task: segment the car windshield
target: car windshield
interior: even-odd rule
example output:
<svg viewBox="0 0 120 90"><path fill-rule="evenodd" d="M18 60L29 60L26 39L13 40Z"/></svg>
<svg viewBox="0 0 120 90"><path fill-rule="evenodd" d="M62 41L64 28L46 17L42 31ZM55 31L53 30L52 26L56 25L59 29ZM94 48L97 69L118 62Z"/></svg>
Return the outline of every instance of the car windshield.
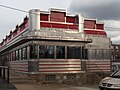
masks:
<svg viewBox="0 0 120 90"><path fill-rule="evenodd" d="M114 72L109 76L115 78L120 78L120 70L118 70Z"/></svg>

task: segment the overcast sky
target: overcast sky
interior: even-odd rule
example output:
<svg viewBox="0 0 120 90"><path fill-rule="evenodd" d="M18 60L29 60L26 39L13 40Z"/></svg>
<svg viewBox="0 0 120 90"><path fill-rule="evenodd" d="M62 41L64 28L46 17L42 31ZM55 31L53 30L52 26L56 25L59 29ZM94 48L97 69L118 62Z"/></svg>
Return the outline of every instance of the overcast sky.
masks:
<svg viewBox="0 0 120 90"><path fill-rule="evenodd" d="M70 5L72 0L0 0L0 5L3 5L11 7L16 8L23 10L28 11L31 9L35 9L34 8L42 10L48 11L49 8L60 8L65 9L69 8ZM8 35L11 30L15 30L14 29L17 24L21 24L21 23L23 19L26 15L27 13L17 11L2 7L0 7L0 41Z"/></svg>
<svg viewBox="0 0 120 90"><path fill-rule="evenodd" d="M97 18L97 19L102 21L105 22L105 27L108 27L104 29L106 30L106 31L109 37L111 37L111 38L114 44L115 43L119 43L120 45L120 0L72 0L71 4L69 8L70 11L76 13L80 13L84 16L86 17ZM111 28L107 28L109 27L113 27Z"/></svg>
<svg viewBox="0 0 120 90"><path fill-rule="evenodd" d="M75 13L81 13L83 16L92 18L96 18L105 22L105 26L108 27L114 27L112 28L106 28L107 33L109 37L111 37L113 42L116 43L120 43L120 9L120 0L0 0L0 4L3 5L9 6L14 8L23 9L21 10L29 11L30 9L37 8L41 10L48 10L50 8L60 8L67 9L68 12ZM26 13L21 12L5 8L1 7L0 8L0 41L7 35L8 35L11 30L15 30L14 29L16 25L21 23L23 19L26 15Z"/></svg>

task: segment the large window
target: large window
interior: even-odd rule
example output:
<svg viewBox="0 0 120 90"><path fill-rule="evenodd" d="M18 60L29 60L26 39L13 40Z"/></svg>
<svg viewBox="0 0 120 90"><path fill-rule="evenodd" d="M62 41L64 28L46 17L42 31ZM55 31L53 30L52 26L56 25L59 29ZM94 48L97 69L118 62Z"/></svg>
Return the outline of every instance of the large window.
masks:
<svg viewBox="0 0 120 90"><path fill-rule="evenodd" d="M46 51L45 46L39 46L39 58L45 58L45 53Z"/></svg>
<svg viewBox="0 0 120 90"><path fill-rule="evenodd" d="M110 50L104 49L93 49L89 50L89 59L101 60L105 60L110 59Z"/></svg>
<svg viewBox="0 0 120 90"><path fill-rule="evenodd" d="M27 48L25 47L23 48L22 49L22 55L23 53L22 58L23 60L27 59Z"/></svg>
<svg viewBox="0 0 120 90"><path fill-rule="evenodd" d="M56 49L56 58L59 59L65 59L65 46L57 46Z"/></svg>
<svg viewBox="0 0 120 90"><path fill-rule="evenodd" d="M23 48L21 48L21 60L23 60Z"/></svg>
<svg viewBox="0 0 120 90"><path fill-rule="evenodd" d="M19 60L19 57L18 50L15 51L15 56L16 60Z"/></svg>
<svg viewBox="0 0 120 90"><path fill-rule="evenodd" d="M49 59L54 59L54 46L39 46L39 58L49 58L47 59L51 58Z"/></svg>
<svg viewBox="0 0 120 90"><path fill-rule="evenodd" d="M67 58L70 59L81 59L81 48L79 47L74 47L68 46L67 49Z"/></svg>
<svg viewBox="0 0 120 90"><path fill-rule="evenodd" d="M37 54L38 48L37 50L37 45L30 45L30 59L37 59Z"/></svg>
<svg viewBox="0 0 120 90"><path fill-rule="evenodd" d="M12 52L13 61L15 61L15 51Z"/></svg>
<svg viewBox="0 0 120 90"><path fill-rule="evenodd" d="M105 60L110 59L111 55L110 57L110 50L106 50L108 49L104 50L104 59L107 59Z"/></svg>
<svg viewBox="0 0 120 90"><path fill-rule="evenodd" d="M16 50L12 52L11 52L10 56L11 54L11 60L15 61L16 60L20 60L35 59L88 59L88 50L82 47L78 46L60 46L44 45L28 45L30 46L22 47L21 48ZM95 51L97 50L94 50L94 54L92 50L91 54L92 53L91 57L94 58L92 57L93 55L95 59L96 54ZM108 58L107 54L106 57L107 58Z"/></svg>
<svg viewBox="0 0 120 90"><path fill-rule="evenodd" d="M85 49L83 46L82 48L82 59L88 59L88 49Z"/></svg>
<svg viewBox="0 0 120 90"><path fill-rule="evenodd" d="M27 59L31 58L29 57L30 47L28 45L26 48L26 55Z"/></svg>
<svg viewBox="0 0 120 90"><path fill-rule="evenodd" d="M19 60L21 60L21 49L19 49Z"/></svg>
<svg viewBox="0 0 120 90"><path fill-rule="evenodd" d="M28 58L27 54L28 56L29 47L24 47L19 49L18 49L14 51L9 54L10 60L10 61L14 60L12 61L20 60L24 60L28 59ZM31 56L33 53L34 52L31 52Z"/></svg>

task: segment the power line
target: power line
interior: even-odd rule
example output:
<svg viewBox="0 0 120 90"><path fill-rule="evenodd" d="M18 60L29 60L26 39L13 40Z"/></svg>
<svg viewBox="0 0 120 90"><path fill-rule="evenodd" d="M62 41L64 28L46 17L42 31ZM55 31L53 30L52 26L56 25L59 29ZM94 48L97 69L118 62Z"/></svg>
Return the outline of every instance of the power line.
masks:
<svg viewBox="0 0 120 90"><path fill-rule="evenodd" d="M30 12L27 12L27 11L15 8L4 5L1 5L0 3L0 6L6 8L18 11L28 13Z"/></svg>
<svg viewBox="0 0 120 90"><path fill-rule="evenodd" d="M105 30L108 31L120 31L120 28L112 27L105 27Z"/></svg>
<svg viewBox="0 0 120 90"><path fill-rule="evenodd" d="M21 9L15 8L8 6L0 4L0 7L2 7L14 10L26 13L29 13L39 15L39 14L34 13L26 11ZM118 30L119 29L120 31L120 28L112 27L104 27L106 28L113 29L117 29ZM57 18L51 17L55 19L62 20L59 18Z"/></svg>
<svg viewBox="0 0 120 90"><path fill-rule="evenodd" d="M15 8L9 6L3 5L0 4L0 7L2 7L14 10L26 13L30 14L29 13L37 15L39 15L39 14L31 12L26 11L21 9ZM57 18L52 17L52 18L60 20L61 20L63 19Z"/></svg>
<svg viewBox="0 0 120 90"><path fill-rule="evenodd" d="M104 28L116 29L120 29L120 28L112 27L106 27Z"/></svg>
<svg viewBox="0 0 120 90"><path fill-rule="evenodd" d="M2 7L10 9L17 11L24 12L24 13L28 13L29 15L29 13L37 15L39 15L39 14L31 12L26 11L21 9L10 7L5 5L1 5L0 3L0 7Z"/></svg>

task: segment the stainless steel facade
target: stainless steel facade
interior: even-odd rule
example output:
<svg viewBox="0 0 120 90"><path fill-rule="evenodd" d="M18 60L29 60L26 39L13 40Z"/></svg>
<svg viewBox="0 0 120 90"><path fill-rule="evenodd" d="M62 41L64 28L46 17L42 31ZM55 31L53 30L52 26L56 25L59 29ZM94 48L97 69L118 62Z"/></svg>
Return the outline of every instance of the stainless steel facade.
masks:
<svg viewBox="0 0 120 90"><path fill-rule="evenodd" d="M33 9L35 10L30 10L29 17L27 20L27 27L26 27L22 30L21 30L22 24L20 26L16 31L18 32L20 29L21 31L15 35L14 34L15 30L12 35L10 34L12 39L11 39L7 41L3 41L1 44L0 55L1 65L9 65L14 71L29 74L39 74L45 76L45 78L49 79L50 77L55 78L59 80L62 78L63 80L67 79L71 77L75 79L79 77L79 74L87 71L88 68L88 70L97 72L102 70L103 71L110 71L110 62L109 57L110 51L110 39L105 36L93 35L91 35L85 34L84 29L84 19L80 14L76 16L74 14L71 18L69 15L64 18L69 17L68 21L74 20L73 16L76 18L74 22L75 23L67 23L67 19L65 19L65 22L60 22L58 19L58 22L52 21L40 21L41 17L40 16L40 12L37 8L37 10ZM49 27L47 26L51 25L58 28ZM46 27L42 27L41 24L46 25ZM45 13L45 15L51 14L49 13ZM106 64L99 62L104 62L105 60ZM100 67L105 66L105 69ZM59 11L55 11L54 14ZM64 14L65 12L60 11ZM68 28L65 27L70 27Z"/></svg>

